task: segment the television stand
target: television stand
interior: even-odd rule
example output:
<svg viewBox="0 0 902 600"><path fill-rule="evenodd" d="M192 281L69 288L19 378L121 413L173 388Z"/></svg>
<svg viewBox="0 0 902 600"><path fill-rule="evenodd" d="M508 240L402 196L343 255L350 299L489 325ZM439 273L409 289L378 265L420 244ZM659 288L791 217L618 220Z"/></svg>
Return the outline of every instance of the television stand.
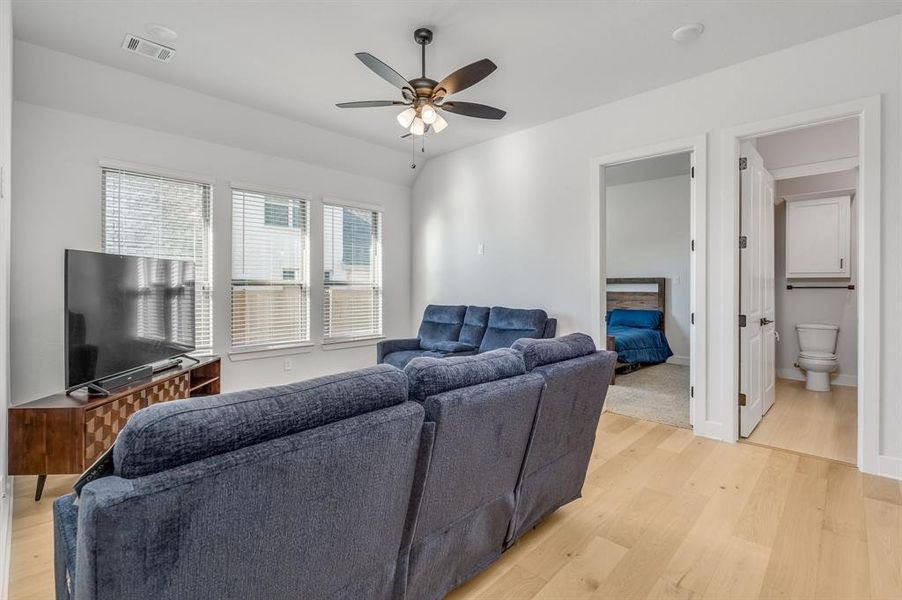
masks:
<svg viewBox="0 0 902 600"><path fill-rule="evenodd" d="M136 410L158 403L220 393L220 358L215 356L202 357L190 357L200 362L168 371L108 392L106 396L91 395L84 388L67 394L63 392L22 404L11 406L8 410L8 471L10 475L38 475L35 501L40 500L47 474L81 474L105 451L112 446L119 432Z"/></svg>

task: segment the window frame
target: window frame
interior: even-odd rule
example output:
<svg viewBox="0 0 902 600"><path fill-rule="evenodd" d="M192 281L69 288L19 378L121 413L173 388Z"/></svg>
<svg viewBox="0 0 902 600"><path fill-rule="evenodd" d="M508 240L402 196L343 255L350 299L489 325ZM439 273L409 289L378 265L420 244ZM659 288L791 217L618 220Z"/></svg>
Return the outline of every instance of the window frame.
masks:
<svg viewBox="0 0 902 600"><path fill-rule="evenodd" d="M313 328L315 321L312 314L312 306L314 299L315 280L311 272L311 265L313 252L314 200L311 194L291 190L236 181L230 181L228 186L229 194L229 228L231 241L229 247L229 328L229 355L246 355L257 353L279 355L289 353L293 350L303 351L315 345ZM265 210L266 200L264 199L264 217L263 228L271 232L302 232L306 249L306 264L300 266L306 269L308 276L306 284L290 280L277 280L284 285L298 285L306 291L307 303L306 309L307 331L307 339L282 343L272 343L241 346L235 346L233 337L232 293L234 285L232 255L234 248L234 223L232 219L234 207L234 195L235 191L270 196L277 196L306 203L307 227L292 227L291 208L289 204L289 226L270 225L265 222Z"/></svg>
<svg viewBox="0 0 902 600"><path fill-rule="evenodd" d="M378 258L379 264L378 272L379 276L378 286L380 302L380 332L363 336L326 337L325 297L326 289L331 285L326 282L324 270L318 278L321 296L319 306L321 313L321 337L324 350L348 348L364 345L372 344L379 340L385 339L384 278L385 209L382 205L371 203L345 200L331 196L323 196L319 208L319 216L320 252L319 259L320 267L324 269L325 252L325 210L327 206L374 212L379 214L380 238Z"/></svg>
<svg viewBox="0 0 902 600"><path fill-rule="evenodd" d="M209 205L209 220L207 224L209 245L208 262L208 271L209 275L206 289L201 285L197 285L197 292L202 293L206 292L209 296L209 345L197 347L196 330L195 328L195 349L188 354L203 356L215 353L216 325L215 319L216 305L215 297L216 291L215 278L214 242L215 238L214 211L216 187L216 180L213 176L123 160L102 157L97 160L99 195L101 201L100 222L100 246L102 252L107 253L106 240L106 202L104 182L104 171L121 171L141 176L179 181L208 187Z"/></svg>

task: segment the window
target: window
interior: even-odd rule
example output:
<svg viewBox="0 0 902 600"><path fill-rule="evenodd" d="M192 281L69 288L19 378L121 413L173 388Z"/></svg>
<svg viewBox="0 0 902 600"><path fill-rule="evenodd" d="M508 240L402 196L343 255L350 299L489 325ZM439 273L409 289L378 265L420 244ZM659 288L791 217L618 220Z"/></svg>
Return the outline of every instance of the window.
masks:
<svg viewBox="0 0 902 600"><path fill-rule="evenodd" d="M284 201L273 198L269 198L265 201L264 212L264 222L266 226L275 227L289 227L297 229L301 228L302 224L302 214L299 204Z"/></svg>
<svg viewBox="0 0 902 600"><path fill-rule="evenodd" d="M382 266L381 255L382 233L382 214L378 211L324 204L324 304L323 321L325 341L339 341L367 337L382 336Z"/></svg>
<svg viewBox="0 0 902 600"><path fill-rule="evenodd" d="M103 167L102 172L102 207L103 251L111 253L190 261L195 265L195 323L194 340L198 350L212 350L212 251L211 188L209 184L140 173L116 168ZM142 320L142 316L156 315L149 304L139 317L138 330L147 337L161 336L160 324Z"/></svg>
<svg viewBox="0 0 902 600"><path fill-rule="evenodd" d="M309 203L302 199L238 189L232 189L232 246L231 329L232 347L237 349L264 348L293 345L309 341L308 230Z"/></svg>

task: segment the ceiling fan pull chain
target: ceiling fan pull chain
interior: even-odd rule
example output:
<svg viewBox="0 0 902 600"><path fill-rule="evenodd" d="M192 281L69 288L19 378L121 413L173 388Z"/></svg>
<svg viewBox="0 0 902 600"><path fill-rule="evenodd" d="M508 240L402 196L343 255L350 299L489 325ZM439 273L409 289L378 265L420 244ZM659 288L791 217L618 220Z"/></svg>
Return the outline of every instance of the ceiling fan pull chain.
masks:
<svg viewBox="0 0 902 600"><path fill-rule="evenodd" d="M415 169L416 167L415 156L415 142L416 136L411 136L412 150L412 158L411 169Z"/></svg>

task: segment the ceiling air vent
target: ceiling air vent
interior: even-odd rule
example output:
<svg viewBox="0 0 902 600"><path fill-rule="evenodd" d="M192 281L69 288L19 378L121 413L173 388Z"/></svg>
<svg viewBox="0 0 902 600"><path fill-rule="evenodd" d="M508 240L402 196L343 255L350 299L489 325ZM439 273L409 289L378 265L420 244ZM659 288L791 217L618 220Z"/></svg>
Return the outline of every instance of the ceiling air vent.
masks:
<svg viewBox="0 0 902 600"><path fill-rule="evenodd" d="M163 62L169 62L175 54L175 50L152 41L129 34L127 34L122 44L123 49L143 56Z"/></svg>

